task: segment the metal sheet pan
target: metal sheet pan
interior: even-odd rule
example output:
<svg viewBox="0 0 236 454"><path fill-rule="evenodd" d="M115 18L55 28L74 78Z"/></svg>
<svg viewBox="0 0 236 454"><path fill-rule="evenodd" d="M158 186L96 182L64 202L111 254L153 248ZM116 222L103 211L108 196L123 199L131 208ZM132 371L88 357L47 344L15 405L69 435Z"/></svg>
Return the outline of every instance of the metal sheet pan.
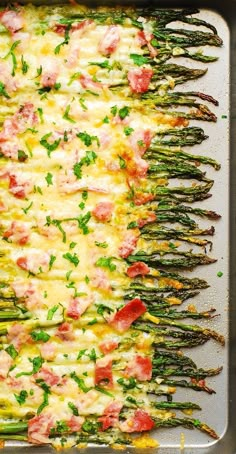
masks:
<svg viewBox="0 0 236 454"><path fill-rule="evenodd" d="M235 227L236 207L235 196L236 190L234 172L236 164L236 0L217 1L207 0L203 1L193 0L167 0L158 3L158 7L201 7L201 15L215 25L224 41L224 48L212 50L220 57L219 62L209 65L209 72L203 79L190 83L193 87L211 94L219 100L220 105L215 111L218 117L218 124L202 124L210 139L196 151L203 151L207 148L209 155L213 155L222 163L222 170L218 173L211 174L215 180L212 199L207 203L209 207L218 211L223 215L223 219L216 227L217 232L214 241L213 255L218 258L218 263L210 267L208 278L211 288L203 292L204 301L199 300L199 307L214 305L222 316L213 324L215 328L227 336L226 348L219 347L212 342L190 354L203 367L224 364L224 373L210 382L218 393L214 396L193 395L204 409L201 413L201 419L206 421L215 428L220 436L220 440L207 443L205 436L196 431L191 432L181 429L158 431L157 438L162 447L156 450L128 448L123 453L146 454L178 454L236 454L236 434L234 420L236 408L236 315L235 307L236 289L236 274L235 250L236 246ZM49 447L34 447L9 441L2 452L9 453L48 454L55 451ZM79 451L85 454L106 454L111 454L116 452L110 448L92 446ZM36 4L56 4L60 1L35 0L30 2ZM185 433L185 450L180 449L180 432ZM136 4L144 6L151 4L143 0L137 0ZM217 279L216 274L219 269L224 273L221 279ZM115 4L115 2L101 0L100 4ZM78 453L78 449L69 449L68 454ZM0 0L0 6L6 5L6 1ZM200 270L199 276L204 276L204 270ZM131 4L128 0L118 3ZM221 115L227 115L227 119L222 119ZM26 0L20 3L30 3ZM90 7L91 1L86 2ZM229 114L229 100L230 102L230 117Z"/></svg>

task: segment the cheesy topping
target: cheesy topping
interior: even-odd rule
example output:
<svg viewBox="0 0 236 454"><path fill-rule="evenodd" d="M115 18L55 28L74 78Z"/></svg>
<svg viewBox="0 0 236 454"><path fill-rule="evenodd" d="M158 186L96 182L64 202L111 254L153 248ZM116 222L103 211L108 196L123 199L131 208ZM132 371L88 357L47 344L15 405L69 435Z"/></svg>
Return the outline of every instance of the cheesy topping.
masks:
<svg viewBox="0 0 236 454"><path fill-rule="evenodd" d="M144 283L149 290L155 288L160 295L167 290L171 292L162 302L167 306L180 305L187 284L180 276L152 268L143 259L130 261L137 251L150 253L157 250L161 258L167 253L178 254L180 242L166 236L158 238L148 230L142 235L144 226L156 226L157 212L149 202L158 200L156 188L168 196L175 187L171 182L171 169L180 147L174 146L171 167L155 169L155 162L145 158L152 141L189 126L189 117L182 112L174 114L167 109L156 107L152 89L160 97L176 84L173 74L159 75L153 65L158 63L160 46L153 34L153 23L145 18L131 20L129 16L113 22L105 9L91 11L82 6L40 7L27 6L5 10L0 14L1 30L0 64L1 126L0 138L1 282L1 337L0 396L1 406L0 417L28 422L28 441L37 444L50 443L69 447L75 443L99 442L99 433L106 444L119 445L123 433L123 443L132 443L128 434L152 429L156 423L176 417L171 409L155 407L148 393L171 394L176 389L154 374L155 343L165 344L165 330L159 328L162 319L153 314L137 294ZM157 447L158 443L146 435L133 440L136 447ZM196 166L184 170L203 185L207 184ZM184 54L184 48L173 46L173 57ZM135 325L138 319L146 324L143 329ZM177 193L184 187L180 181ZM180 232L176 239L184 239ZM189 309L194 316L197 310ZM150 90L150 100L145 94Z"/></svg>

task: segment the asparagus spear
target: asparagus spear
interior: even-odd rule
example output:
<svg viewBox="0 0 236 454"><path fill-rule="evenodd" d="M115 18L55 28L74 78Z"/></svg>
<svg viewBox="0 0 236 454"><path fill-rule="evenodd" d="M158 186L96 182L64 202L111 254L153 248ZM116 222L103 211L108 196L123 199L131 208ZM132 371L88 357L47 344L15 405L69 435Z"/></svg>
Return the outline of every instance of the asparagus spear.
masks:
<svg viewBox="0 0 236 454"><path fill-rule="evenodd" d="M195 126L193 127L186 127L179 129L175 128L171 128L166 131L160 131L156 132L156 137L152 141L152 146L160 144L162 145L177 146L186 146L198 144L203 143L201 142L209 137L204 134L203 129ZM158 140L157 137L159 136L164 137L166 136L171 138L165 140L162 139Z"/></svg>
<svg viewBox="0 0 236 454"><path fill-rule="evenodd" d="M159 146L154 143L153 145L151 144L150 148L146 152L144 157L152 162L153 161L171 162L173 163L181 161L190 161L199 162L203 164L207 164L213 166L218 171L221 167L219 163L213 159L203 156L190 154L182 151L176 150L169 148L164 148Z"/></svg>
<svg viewBox="0 0 236 454"><path fill-rule="evenodd" d="M189 366L195 368L197 367L193 360L190 358L179 353L168 352L163 350L164 351L157 349L159 350L155 350L154 355L153 361L152 361L155 366L171 365L176 364L174 365Z"/></svg>
<svg viewBox="0 0 236 454"><path fill-rule="evenodd" d="M210 310L202 312L192 312L187 310L179 311L178 311L174 309L161 310L157 308L156 308L155 304L151 304L148 309L151 314L156 316L157 317L163 317L172 319L176 320L185 318L200 319L206 319L215 317L211 315L215 310L216 309L212 308Z"/></svg>
<svg viewBox="0 0 236 454"><path fill-rule="evenodd" d="M225 341L224 337L215 331L210 329L201 327L197 325L193 325L185 324L178 322L174 320L170 320L162 316L156 317L147 312L141 317L146 321L150 321L159 325L164 325L173 326L178 328L184 331L191 331L197 333L201 333L213 338L214 339L222 345L224 345Z"/></svg>
<svg viewBox="0 0 236 454"><path fill-rule="evenodd" d="M196 428L212 437L212 438L217 439L219 438L215 431L204 423L202 423L197 419L183 418L185 419L175 418L169 418L171 419L162 420L157 422L157 420L155 423L156 427L173 427L182 426L186 428L191 429Z"/></svg>
<svg viewBox="0 0 236 454"><path fill-rule="evenodd" d="M175 368L169 368L155 367L155 363L153 369L153 376L165 377L172 376L185 376L200 379L217 375L222 371L222 367L214 369L210 369L206 370L199 368L201 369L197 369L189 368L183 369L183 367Z"/></svg>
<svg viewBox="0 0 236 454"><path fill-rule="evenodd" d="M181 255L184 257L178 258L161 258L159 254L163 255L163 251L159 250L156 250L150 253L147 253L143 251L139 251L135 254L131 255L126 259L129 263L133 263L137 261L141 261L149 265L154 268L161 266L180 267L187 268L191 268L198 265L205 265L216 262L216 260L207 256L203 254L194 254L190 251L187 252L183 251L178 251L174 250L165 252L165 254Z"/></svg>
<svg viewBox="0 0 236 454"><path fill-rule="evenodd" d="M201 410L201 407L198 405L194 403L190 402L177 402L173 401L175 402L152 402L153 407L157 408L158 409L164 409L169 410L173 409L184 410L192 409L190 410Z"/></svg>
<svg viewBox="0 0 236 454"><path fill-rule="evenodd" d="M191 213L195 215L197 215L201 217L204 217L215 220L222 218L219 214L213 211L205 210L201 208L197 208L189 206L183 205L176 201L166 199L164 199L157 202L151 202L148 204L152 211L159 212L163 212L167 211L185 213Z"/></svg>
<svg viewBox="0 0 236 454"><path fill-rule="evenodd" d="M154 179L162 178L166 178L171 179L169 178L190 179L195 179L201 181L209 181L205 176L203 172L195 166L180 162L182 163L154 164L150 164L148 171L148 177Z"/></svg>

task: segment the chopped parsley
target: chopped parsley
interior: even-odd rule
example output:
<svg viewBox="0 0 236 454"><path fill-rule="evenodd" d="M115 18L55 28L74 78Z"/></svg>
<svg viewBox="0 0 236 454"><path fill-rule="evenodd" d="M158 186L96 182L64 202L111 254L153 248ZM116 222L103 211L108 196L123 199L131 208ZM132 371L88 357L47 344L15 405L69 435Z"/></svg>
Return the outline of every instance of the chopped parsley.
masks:
<svg viewBox="0 0 236 454"><path fill-rule="evenodd" d="M112 115L115 116L116 115L118 111L118 107L115 105L113 106L112 106L110 110Z"/></svg>
<svg viewBox="0 0 236 454"><path fill-rule="evenodd" d="M16 40L12 45L9 51L4 58L5 59L7 59L10 55L12 59L12 70L11 74L14 78L15 74L15 72L17 68L17 60L14 51L16 48L21 42L20 40Z"/></svg>
<svg viewBox="0 0 236 454"><path fill-rule="evenodd" d="M65 30L64 41L63 41L59 44L58 44L54 50L55 55L59 54L62 46L67 45L68 45L70 37L69 33L71 28L71 24L68 24Z"/></svg>
<svg viewBox="0 0 236 454"><path fill-rule="evenodd" d="M49 172L48 172L45 178L46 182L47 182L47 186L53 185L53 174L52 174Z"/></svg>
<svg viewBox="0 0 236 454"><path fill-rule="evenodd" d="M11 344L4 350L13 358L11 359L15 359L18 355L18 353L13 344Z"/></svg>
<svg viewBox="0 0 236 454"><path fill-rule="evenodd" d="M88 110L88 108L85 104L85 99L81 97L79 100L79 102L81 106L84 111Z"/></svg>
<svg viewBox="0 0 236 454"><path fill-rule="evenodd" d="M22 209L25 214L27 214L31 207L32 207L33 203L33 201L27 206L29 207L23 208Z"/></svg>
<svg viewBox="0 0 236 454"><path fill-rule="evenodd" d="M40 405L37 410L37 415L38 415L42 412L45 407L49 405L48 396L49 393L45 391L44 392L43 397L43 401Z"/></svg>
<svg viewBox="0 0 236 454"><path fill-rule="evenodd" d="M22 74L26 74L28 72L29 66L25 60L24 59L23 54L21 57L21 68Z"/></svg>
<svg viewBox="0 0 236 454"><path fill-rule="evenodd" d="M5 86L0 80L0 95L6 97L4 98L10 99L10 97L8 93L6 91Z"/></svg>
<svg viewBox="0 0 236 454"><path fill-rule="evenodd" d="M130 57L133 61L135 65L140 66L141 66L148 63L149 61L150 60L146 57L145 56L133 53L132 54L131 52Z"/></svg>
<svg viewBox="0 0 236 454"><path fill-rule="evenodd" d="M102 119L103 123L108 124L109 123L109 119L108 116L105 116L103 120Z"/></svg>
<svg viewBox="0 0 236 454"><path fill-rule="evenodd" d="M73 264L74 264L75 267L77 267L80 261L76 253L75 252L72 256L72 254L68 252L64 254L63 253L63 258L64 258Z"/></svg>
<svg viewBox="0 0 236 454"><path fill-rule="evenodd" d="M74 175L78 178L76 179L81 179L82 177L82 166L86 165L87 166L94 164L97 158L97 154L93 151L87 150L85 155L80 161L75 164L74 163L73 169Z"/></svg>
<svg viewBox="0 0 236 454"><path fill-rule="evenodd" d="M78 243L72 242L71 242L69 246L70 249L74 249L77 244Z"/></svg>
<svg viewBox="0 0 236 454"><path fill-rule="evenodd" d="M97 136L92 136L90 135L86 132L81 132L77 134L77 137L81 139L81 140L87 147L91 146L92 142L95 141L96 141L98 146L100 146L100 144L99 140Z"/></svg>
<svg viewBox="0 0 236 454"><path fill-rule="evenodd" d="M72 372L70 375L70 376L77 384L80 389L85 393L87 393L91 388L86 386L85 382L83 381L85 380L77 376L75 372Z"/></svg>
<svg viewBox="0 0 236 454"><path fill-rule="evenodd" d="M70 122L71 123L75 124L77 122L69 116L70 108L72 106L68 105L67 105L66 109L63 115L63 119L64 119Z"/></svg>
<svg viewBox="0 0 236 454"><path fill-rule="evenodd" d="M16 373L16 378L20 377L21 376L25 376L23 375L29 376L37 373L40 369L41 368L44 361L42 357L40 356L32 358L28 358L31 363L32 363L33 367L31 372L21 372L17 374Z"/></svg>
<svg viewBox="0 0 236 454"><path fill-rule="evenodd" d="M126 162L121 156L117 156L119 157L119 164L121 169L125 169L126 167Z"/></svg>
<svg viewBox="0 0 236 454"><path fill-rule="evenodd" d="M50 309L48 310L47 319L48 320L52 320L55 313L58 309L59 307L59 305L55 305Z"/></svg>
<svg viewBox="0 0 236 454"><path fill-rule="evenodd" d="M48 133L41 138L40 143L43 147L47 149L48 158L49 157L50 157L52 152L56 150L58 147L61 141L61 139L60 138L51 143L49 142L48 141L48 140L52 135L51 131L50 133Z"/></svg>
<svg viewBox="0 0 236 454"><path fill-rule="evenodd" d="M95 241L95 245L99 247L106 248L108 247L108 244L105 242L102 243Z"/></svg>
<svg viewBox="0 0 236 454"><path fill-rule="evenodd" d="M71 410L74 416L79 416L78 408L72 403L74 402L68 402L68 406Z"/></svg>
<svg viewBox="0 0 236 454"><path fill-rule="evenodd" d="M38 341L46 342L50 339L50 335L44 331L42 330L38 331L32 331L30 334L33 340L37 342Z"/></svg>
<svg viewBox="0 0 236 454"><path fill-rule="evenodd" d="M22 150L18 150L18 161L20 162L24 162L28 159L28 155Z"/></svg>
<svg viewBox="0 0 236 454"><path fill-rule="evenodd" d="M26 399L28 396L28 392L26 390L22 390L19 395L15 394L14 395L14 396L16 399L19 405L23 405L25 403Z"/></svg>
<svg viewBox="0 0 236 454"><path fill-rule="evenodd" d="M122 121L127 115L128 117L130 110L131 109L127 106L125 106L120 109L119 110L119 116Z"/></svg>
<svg viewBox="0 0 236 454"><path fill-rule="evenodd" d="M138 226L138 225L136 221L134 221L130 222L127 226L127 229L131 229L139 227Z"/></svg>
<svg viewBox="0 0 236 454"><path fill-rule="evenodd" d="M81 73L79 72L74 73L72 76L71 76L69 81L67 85L70 86L73 82L74 81L77 79L81 76Z"/></svg>
<svg viewBox="0 0 236 454"><path fill-rule="evenodd" d="M107 268L111 271L112 271L116 270L116 266L113 262L112 264L113 257L101 257L96 261L95 265L99 267L102 267Z"/></svg>
<svg viewBox="0 0 236 454"><path fill-rule="evenodd" d="M43 124L44 123L43 114L43 109L39 107L38 109L37 107L38 116L39 114L40 123Z"/></svg>
<svg viewBox="0 0 236 454"><path fill-rule="evenodd" d="M52 255L50 255L49 268L49 270L51 270L54 262L55 262L56 258L56 256Z"/></svg>
<svg viewBox="0 0 236 454"><path fill-rule="evenodd" d="M135 130L131 127L125 127L124 130L125 135L127 136L131 135L131 133Z"/></svg>
<svg viewBox="0 0 236 454"><path fill-rule="evenodd" d="M223 276L223 272L221 271L220 270L217 274L218 277L222 277Z"/></svg>

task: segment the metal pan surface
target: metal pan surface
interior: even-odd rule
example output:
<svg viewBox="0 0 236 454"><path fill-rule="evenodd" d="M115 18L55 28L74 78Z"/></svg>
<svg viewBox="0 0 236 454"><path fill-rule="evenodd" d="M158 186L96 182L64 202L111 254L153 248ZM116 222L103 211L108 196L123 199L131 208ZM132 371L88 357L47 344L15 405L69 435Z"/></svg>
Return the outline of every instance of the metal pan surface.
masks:
<svg viewBox="0 0 236 454"><path fill-rule="evenodd" d="M195 151L213 157L221 163L221 170L217 173L213 170L208 170L209 177L215 180L211 200L203 202L206 208L218 211L222 215L222 219L216 223L216 233L214 237L212 255L219 260L209 268L207 279L211 287L200 294L196 301L197 307L202 310L213 305L221 316L211 321L211 328L220 332L226 336L226 347L220 347L212 342L191 351L191 357L202 367L215 367L223 365L223 372L209 382L216 391L214 396L196 395L191 397L202 406L201 419L206 421L219 433L220 441L206 442L206 437L199 432L180 429L158 431L155 437L161 445L159 449L151 450L152 454L236 454L236 437L233 417L236 407L235 365L236 361L235 314L236 281L235 276L235 253L236 241L234 234L236 207L234 196L236 190L233 175L236 162L236 8L236 0L224 1L224 8L216 3L209 0L203 3L195 1L188 2L166 1L164 6L158 3L158 7L162 6L179 8L183 6L200 7L199 17L211 22L216 28L224 43L222 48L211 49L211 54L219 57L218 61L208 65L208 72L202 79L184 84L184 89L202 91L215 97L219 102L219 107L213 109L219 119L216 124L198 122L204 129L209 138L205 143L195 147ZM17 442L7 442L2 453L35 453L44 454L54 452L51 447L35 447ZM110 448L90 446L84 449L72 449L65 451L69 454L80 452L86 454L94 454L98 451L102 454L111 454L116 452ZM123 453L150 454L150 449L143 449L127 448ZM64 1L43 1L38 0L30 2L37 5L44 4L67 3ZM204 269L199 268L197 272L198 276L204 278ZM185 392L177 392L178 400L186 396ZM181 448L181 433L184 433L184 449ZM216 276L218 271L222 271L223 275L220 279ZM138 5L145 6L145 2L139 0ZM0 0L0 6L4 6L7 2ZM197 66L201 68L201 63L197 62ZM21 1L25 4L29 2ZM191 64L196 67L196 63Z"/></svg>

